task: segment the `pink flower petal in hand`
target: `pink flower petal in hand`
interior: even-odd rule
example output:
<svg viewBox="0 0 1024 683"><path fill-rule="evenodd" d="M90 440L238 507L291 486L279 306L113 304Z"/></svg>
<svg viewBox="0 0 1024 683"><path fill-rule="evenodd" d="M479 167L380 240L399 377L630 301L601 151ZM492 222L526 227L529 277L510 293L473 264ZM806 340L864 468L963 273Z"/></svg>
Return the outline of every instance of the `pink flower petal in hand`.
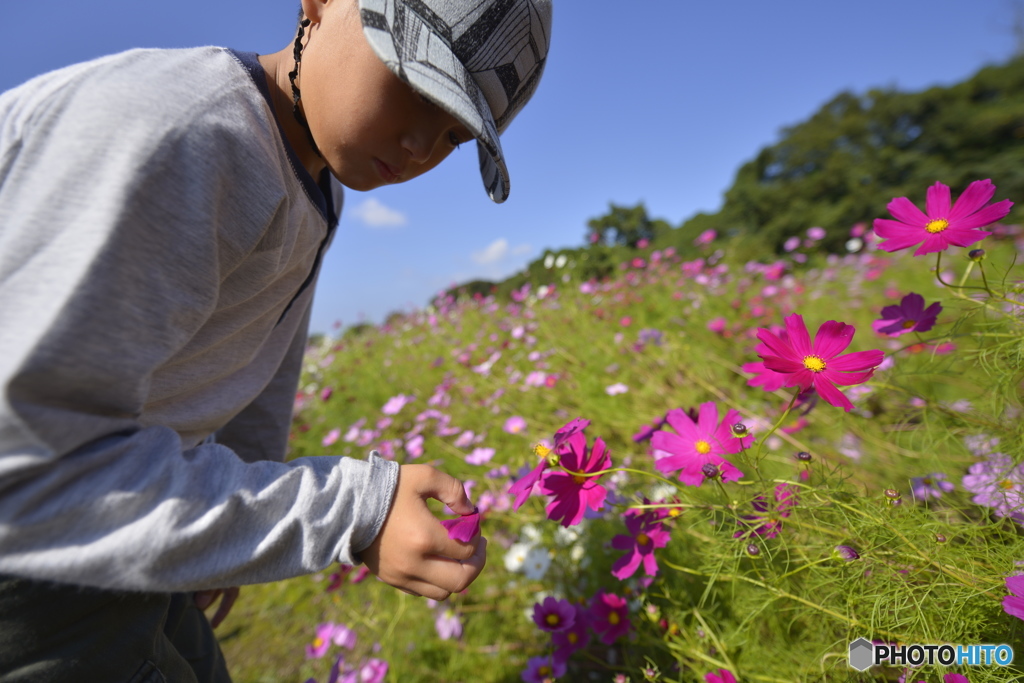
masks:
<svg viewBox="0 0 1024 683"><path fill-rule="evenodd" d="M448 531L449 538L464 542L468 542L480 532L480 513L477 512L454 519L440 521Z"/></svg>

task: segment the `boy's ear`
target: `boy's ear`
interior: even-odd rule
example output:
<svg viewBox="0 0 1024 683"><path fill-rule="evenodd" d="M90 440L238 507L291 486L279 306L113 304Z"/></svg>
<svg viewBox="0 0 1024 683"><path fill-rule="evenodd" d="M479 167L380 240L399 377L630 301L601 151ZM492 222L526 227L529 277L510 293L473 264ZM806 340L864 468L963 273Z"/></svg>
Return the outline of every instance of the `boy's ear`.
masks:
<svg viewBox="0 0 1024 683"><path fill-rule="evenodd" d="M329 0L301 0L301 4L304 15L313 23L319 23L322 17L324 9Z"/></svg>

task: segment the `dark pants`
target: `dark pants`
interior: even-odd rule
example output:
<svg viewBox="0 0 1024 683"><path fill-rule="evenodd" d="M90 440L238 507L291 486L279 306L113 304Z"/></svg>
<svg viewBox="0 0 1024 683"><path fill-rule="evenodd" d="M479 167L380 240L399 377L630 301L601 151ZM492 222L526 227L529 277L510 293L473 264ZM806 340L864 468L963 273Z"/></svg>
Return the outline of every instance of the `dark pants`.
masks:
<svg viewBox="0 0 1024 683"><path fill-rule="evenodd" d="M0 575L0 682L12 683L231 683L224 660L207 618L195 605L191 594L164 594L117 592L35 581Z"/></svg>

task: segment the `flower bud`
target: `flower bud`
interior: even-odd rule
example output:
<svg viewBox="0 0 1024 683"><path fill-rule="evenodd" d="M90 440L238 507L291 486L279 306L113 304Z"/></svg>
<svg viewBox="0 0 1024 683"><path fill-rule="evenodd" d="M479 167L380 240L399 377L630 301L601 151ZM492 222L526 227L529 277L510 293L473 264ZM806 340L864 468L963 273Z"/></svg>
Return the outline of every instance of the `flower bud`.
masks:
<svg viewBox="0 0 1024 683"><path fill-rule="evenodd" d="M748 435L749 431L746 425L742 423L736 423L732 425L731 430L734 437L740 438L744 437Z"/></svg>
<svg viewBox="0 0 1024 683"><path fill-rule="evenodd" d="M978 262L982 260L986 257L986 253L984 249L977 248L979 249L973 249L968 252L968 257L971 261Z"/></svg>
<svg viewBox="0 0 1024 683"><path fill-rule="evenodd" d="M701 471L704 476L710 479L714 479L718 477L720 473L719 467L713 463L707 463L702 466Z"/></svg>
<svg viewBox="0 0 1024 683"><path fill-rule="evenodd" d="M856 560L860 558L859 554L853 547L846 545L837 545L834 550L835 556L847 562Z"/></svg>
<svg viewBox="0 0 1024 683"><path fill-rule="evenodd" d="M761 550L759 546L753 543L746 545L746 553L751 557L757 557L761 554Z"/></svg>
<svg viewBox="0 0 1024 683"><path fill-rule="evenodd" d="M948 540L947 539L943 534L939 533L935 535L935 538L936 542L941 544L946 542Z"/></svg>
<svg viewBox="0 0 1024 683"><path fill-rule="evenodd" d="M899 500L901 497L901 492L898 490L889 488L891 489L885 489L884 494L886 497L892 500Z"/></svg>
<svg viewBox="0 0 1024 683"><path fill-rule="evenodd" d="M809 452L801 451L796 454L797 459L803 462L809 462L813 459Z"/></svg>

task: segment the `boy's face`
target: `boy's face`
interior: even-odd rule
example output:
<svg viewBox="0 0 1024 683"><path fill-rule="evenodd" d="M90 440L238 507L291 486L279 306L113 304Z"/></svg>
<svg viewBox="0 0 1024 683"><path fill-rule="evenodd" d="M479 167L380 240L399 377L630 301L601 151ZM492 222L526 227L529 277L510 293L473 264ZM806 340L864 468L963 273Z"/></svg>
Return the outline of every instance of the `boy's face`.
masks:
<svg viewBox="0 0 1024 683"><path fill-rule="evenodd" d="M303 52L298 82L303 110L314 138L331 172L345 186L360 191L409 180L435 167L455 149L457 143L469 142L473 137L458 120L426 100L391 72L372 50L364 36L355 0L303 0L306 15L314 22L307 30L308 42Z"/></svg>

